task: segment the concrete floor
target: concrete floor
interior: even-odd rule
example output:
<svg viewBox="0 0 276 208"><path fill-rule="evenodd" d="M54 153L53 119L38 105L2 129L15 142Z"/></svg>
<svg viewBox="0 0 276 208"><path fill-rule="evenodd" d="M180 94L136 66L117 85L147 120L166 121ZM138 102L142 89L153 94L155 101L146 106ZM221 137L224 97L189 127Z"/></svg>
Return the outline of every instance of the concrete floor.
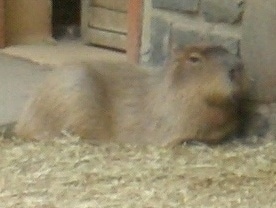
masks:
<svg viewBox="0 0 276 208"><path fill-rule="evenodd" d="M115 52L84 45L77 41L72 41L70 42L61 42L51 45L27 45L13 46L0 50L0 81L1 85L0 90L0 126L12 122L16 121L28 97L40 82L42 81L49 69L53 68L64 63L98 59L126 60L125 54Z"/></svg>
<svg viewBox="0 0 276 208"><path fill-rule="evenodd" d="M20 57L38 64L55 66L66 63L82 61L89 60L107 59L111 59L115 61L118 60L126 60L126 55L123 53L116 52L109 50L84 45L79 41L69 41L63 40L65 41L54 42L53 44L37 45L21 45L8 47L4 49L0 50L0 52L11 55L15 57Z"/></svg>

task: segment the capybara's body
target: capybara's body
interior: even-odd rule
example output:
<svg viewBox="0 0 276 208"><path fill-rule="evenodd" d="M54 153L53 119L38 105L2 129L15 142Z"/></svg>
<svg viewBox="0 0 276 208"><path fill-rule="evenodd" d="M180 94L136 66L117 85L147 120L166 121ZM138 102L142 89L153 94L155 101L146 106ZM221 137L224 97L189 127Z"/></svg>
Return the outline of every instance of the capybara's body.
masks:
<svg viewBox="0 0 276 208"><path fill-rule="evenodd" d="M19 120L15 130L17 135L21 137L37 139L59 137L63 129L81 137L95 142L110 141L128 142L139 144L174 145L189 140L195 140L207 142L215 142L219 141L236 130L238 123L238 98L242 91L242 77L240 60L219 46L203 45L186 47L187 48L172 55L172 60L168 61L164 70L152 72L130 64L121 62L96 61L92 62L65 66L61 69L54 70L42 85L36 94L32 97Z"/></svg>

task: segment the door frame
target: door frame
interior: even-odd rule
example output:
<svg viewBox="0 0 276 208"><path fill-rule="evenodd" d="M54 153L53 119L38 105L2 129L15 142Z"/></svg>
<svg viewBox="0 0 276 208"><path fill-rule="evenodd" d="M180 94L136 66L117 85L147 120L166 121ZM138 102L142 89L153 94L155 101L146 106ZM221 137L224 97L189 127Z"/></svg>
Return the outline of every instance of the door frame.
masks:
<svg viewBox="0 0 276 208"><path fill-rule="evenodd" d="M128 25L127 46L127 55L128 61L135 63L139 63L140 53L142 33L143 15L144 0L129 0L128 3Z"/></svg>

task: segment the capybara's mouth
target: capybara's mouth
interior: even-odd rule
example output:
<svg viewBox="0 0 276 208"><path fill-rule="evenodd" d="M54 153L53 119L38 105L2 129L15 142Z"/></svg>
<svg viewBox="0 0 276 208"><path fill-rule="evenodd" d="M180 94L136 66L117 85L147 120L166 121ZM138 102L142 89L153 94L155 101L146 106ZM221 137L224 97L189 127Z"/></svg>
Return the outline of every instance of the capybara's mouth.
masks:
<svg viewBox="0 0 276 208"><path fill-rule="evenodd" d="M240 101L240 97L238 96L233 96L235 95L229 96L227 97L216 94L214 94L212 95L207 97L205 101L206 101L207 105L211 107L215 107L224 109L235 108L239 106Z"/></svg>

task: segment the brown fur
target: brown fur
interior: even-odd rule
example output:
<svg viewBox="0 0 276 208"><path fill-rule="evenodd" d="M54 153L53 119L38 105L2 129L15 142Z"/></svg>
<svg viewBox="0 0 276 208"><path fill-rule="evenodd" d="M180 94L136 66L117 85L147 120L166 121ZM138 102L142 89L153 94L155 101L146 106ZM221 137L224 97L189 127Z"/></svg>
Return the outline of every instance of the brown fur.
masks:
<svg viewBox="0 0 276 208"><path fill-rule="evenodd" d="M58 69L53 72L42 85L37 94L30 100L16 126L16 134L21 137L39 139L59 136L62 130L67 130L81 137L95 141L112 141L129 142L138 144L175 145L188 140L195 140L213 143L219 141L236 130L238 123L238 98L242 93L242 74L240 60L219 46L205 45L194 45L174 53L163 71L152 72L127 63L102 61L97 61L90 63L64 66L63 69Z"/></svg>

